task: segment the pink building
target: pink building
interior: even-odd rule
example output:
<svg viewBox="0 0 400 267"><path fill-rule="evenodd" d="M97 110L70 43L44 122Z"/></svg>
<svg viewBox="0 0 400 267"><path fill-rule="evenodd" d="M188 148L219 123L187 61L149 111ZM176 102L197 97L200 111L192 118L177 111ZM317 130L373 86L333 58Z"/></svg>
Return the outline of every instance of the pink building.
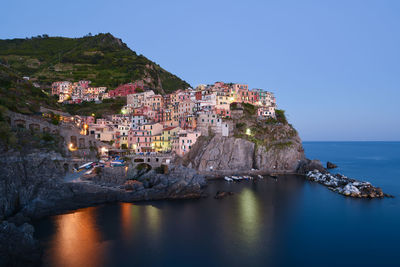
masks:
<svg viewBox="0 0 400 267"><path fill-rule="evenodd" d="M228 109L219 108L215 108L214 110L215 114L217 114L222 117L230 117L230 110Z"/></svg>
<svg viewBox="0 0 400 267"><path fill-rule="evenodd" d="M88 88L90 83L91 83L91 81L83 80L82 80L78 82L78 85L82 87L83 89L87 89Z"/></svg>
<svg viewBox="0 0 400 267"><path fill-rule="evenodd" d="M152 137L150 133L150 131L137 129L130 129L128 133L128 145L129 149L133 149L136 153L143 152L151 152L155 150L152 146Z"/></svg>
<svg viewBox="0 0 400 267"><path fill-rule="evenodd" d="M199 136L201 136L201 133L197 131L183 131L178 134L178 138L174 140L173 149L179 156L183 156L185 154L189 152L192 147L196 142Z"/></svg>
<svg viewBox="0 0 400 267"><path fill-rule="evenodd" d="M134 83L122 84L115 89L108 92L109 97L113 97L112 98L120 96L121 97L125 97L130 94L135 94L137 89L139 88L143 90L144 88L143 83L141 82L136 82Z"/></svg>

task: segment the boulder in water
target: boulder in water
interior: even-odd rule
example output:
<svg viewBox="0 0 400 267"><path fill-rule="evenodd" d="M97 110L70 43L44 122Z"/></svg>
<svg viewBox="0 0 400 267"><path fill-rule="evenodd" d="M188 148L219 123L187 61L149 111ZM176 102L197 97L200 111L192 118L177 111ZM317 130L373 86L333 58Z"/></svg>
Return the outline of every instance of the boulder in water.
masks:
<svg viewBox="0 0 400 267"><path fill-rule="evenodd" d="M227 196L232 195L233 195L233 192L221 191L217 191L217 192L214 198L217 199L221 199Z"/></svg>
<svg viewBox="0 0 400 267"><path fill-rule="evenodd" d="M328 161L327 164L327 169L333 169L337 168L337 165L333 163Z"/></svg>

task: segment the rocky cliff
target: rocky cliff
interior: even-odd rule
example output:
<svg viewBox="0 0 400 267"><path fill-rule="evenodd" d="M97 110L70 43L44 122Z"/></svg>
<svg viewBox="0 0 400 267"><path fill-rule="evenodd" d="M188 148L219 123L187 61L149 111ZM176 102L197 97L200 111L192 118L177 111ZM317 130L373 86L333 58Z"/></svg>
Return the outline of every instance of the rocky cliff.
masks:
<svg viewBox="0 0 400 267"><path fill-rule="evenodd" d="M0 266L40 266L41 262L41 258L42 252L38 241L33 238L34 229L31 225L26 223L18 227L14 223L10 223L5 221L0 224Z"/></svg>
<svg viewBox="0 0 400 267"><path fill-rule="evenodd" d="M258 126L252 125L252 130L248 135L240 133L239 127L234 128L235 134L228 137L218 136L200 137L191 150L183 159L184 165L194 168L201 172L206 173L211 172L225 174L243 172L248 172L253 169L266 173L296 172L300 164L305 158L301 140L294 129L290 125L280 124L268 124L262 125L261 122Z"/></svg>
<svg viewBox="0 0 400 267"><path fill-rule="evenodd" d="M57 187L64 175L63 169L60 163L62 159L61 155L56 153L34 153L27 155L23 155L18 152L13 153L5 153L1 156L0 173L0 220L13 215L21 210L32 202L43 191L51 187Z"/></svg>

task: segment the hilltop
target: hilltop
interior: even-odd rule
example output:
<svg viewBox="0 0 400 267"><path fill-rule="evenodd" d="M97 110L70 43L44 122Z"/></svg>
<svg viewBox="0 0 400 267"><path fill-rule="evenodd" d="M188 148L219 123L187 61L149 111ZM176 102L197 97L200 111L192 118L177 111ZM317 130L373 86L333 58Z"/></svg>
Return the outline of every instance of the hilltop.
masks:
<svg viewBox="0 0 400 267"><path fill-rule="evenodd" d="M119 39L108 33L93 36L85 36L80 38L50 37L46 35L23 39L16 39L0 40L0 63L9 66L21 76L28 76L44 88L49 88L52 82L60 80L76 81L81 80L92 80L92 86L106 86L112 89L121 84L143 79L147 85L162 94L171 92L178 89L185 89L190 86L187 82L165 70L142 55L139 55Z"/></svg>

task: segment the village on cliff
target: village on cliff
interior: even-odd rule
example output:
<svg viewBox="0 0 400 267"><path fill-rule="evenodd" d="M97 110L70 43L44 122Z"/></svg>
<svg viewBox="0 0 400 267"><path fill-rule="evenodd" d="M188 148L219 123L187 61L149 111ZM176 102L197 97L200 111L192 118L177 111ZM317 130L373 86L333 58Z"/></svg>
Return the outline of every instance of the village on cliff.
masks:
<svg viewBox="0 0 400 267"><path fill-rule="evenodd" d="M141 81L120 85L116 89L107 91L107 87L90 87L90 81L81 81L72 83L68 81L61 81L52 83L51 94L59 97L59 102L66 104L77 104L87 101L94 101L99 103L105 99L121 97L126 97L126 104L119 113L97 118L95 113L90 116L70 116L63 114L59 117L62 122L74 124L80 128L82 134L91 136L102 142L110 144L109 150L102 152L119 152L123 151L135 154L174 153L181 156L187 153L201 135L217 134L228 137L233 127L231 119L240 104L252 104L257 110L257 116L261 119L275 118L276 100L273 93L259 89L248 90L248 85L218 82L211 85L200 85L194 89L178 90L170 94L162 95L156 94ZM69 145L71 149L80 147L76 142Z"/></svg>

